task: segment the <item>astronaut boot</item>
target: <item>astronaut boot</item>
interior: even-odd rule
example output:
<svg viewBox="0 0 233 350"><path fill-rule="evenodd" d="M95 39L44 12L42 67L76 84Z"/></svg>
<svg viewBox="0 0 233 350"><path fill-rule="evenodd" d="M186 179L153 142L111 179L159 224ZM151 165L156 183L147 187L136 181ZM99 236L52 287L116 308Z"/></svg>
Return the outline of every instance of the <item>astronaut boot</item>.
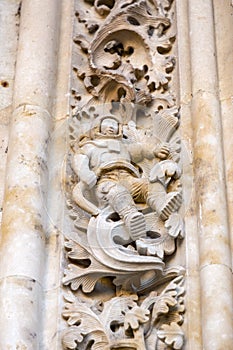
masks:
<svg viewBox="0 0 233 350"><path fill-rule="evenodd" d="M124 222L131 238L135 241L141 237L146 237L146 224L144 215L138 211L131 195L127 189L119 184L114 184L116 185L112 186L108 193L108 199L109 203L112 207L119 215Z"/></svg>
<svg viewBox="0 0 233 350"><path fill-rule="evenodd" d="M182 195L180 192L160 193L162 192L155 194L151 195L148 199L148 203L152 209L156 211L161 219L164 221L168 219L171 214L179 209L182 203Z"/></svg>
<svg viewBox="0 0 233 350"><path fill-rule="evenodd" d="M135 241L140 238L145 237L146 237L146 223L144 215L136 209L135 210L131 209L124 218L125 223L128 230L131 238Z"/></svg>

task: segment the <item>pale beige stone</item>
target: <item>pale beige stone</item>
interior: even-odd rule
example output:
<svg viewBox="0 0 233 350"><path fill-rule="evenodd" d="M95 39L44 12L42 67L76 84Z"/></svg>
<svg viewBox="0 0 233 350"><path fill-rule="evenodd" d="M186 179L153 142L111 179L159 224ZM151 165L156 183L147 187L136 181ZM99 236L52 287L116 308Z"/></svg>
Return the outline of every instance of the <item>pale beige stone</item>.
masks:
<svg viewBox="0 0 233 350"><path fill-rule="evenodd" d="M56 60L58 47L60 8L60 4L52 1L44 0L43 2L39 1L25 1L22 5L21 14L20 35L19 39L17 60L15 81L14 102L14 108L24 104L30 104L39 106L50 111L53 104L53 99L55 91L55 87L57 64Z"/></svg>
<svg viewBox="0 0 233 350"><path fill-rule="evenodd" d="M233 209L233 160L232 156L233 142L232 136L233 132L232 118L233 112L233 77L232 73L233 61L233 36L227 34L233 32L233 9L228 1L224 0L221 4L217 1L214 1L214 10L216 30L216 45L219 81L219 98L221 102L222 126L225 165L226 184L226 188L228 200L229 227L231 235L231 251L233 252ZM233 253L232 254L232 260L233 258Z"/></svg>
<svg viewBox="0 0 233 350"><path fill-rule="evenodd" d="M194 132L193 137L194 150L195 180L198 220L198 231L200 246L201 292L203 348L207 350L229 348L233 331L232 322L232 285L229 272L231 265L230 244L227 217L227 201L224 178L224 161L222 145L221 124L221 111L218 96L218 85L217 66L214 37L214 21L211 1L189 1L190 34L193 100L192 105L192 114ZM218 273L219 279L224 282L225 293L218 292L219 303L222 307L210 306L210 296L212 302L217 299L215 294L218 289L216 277L206 271L215 271L215 266L217 271L221 271L221 279ZM229 317L224 318L223 305L229 305ZM217 326L221 317L221 328Z"/></svg>
<svg viewBox="0 0 233 350"><path fill-rule="evenodd" d="M191 108L192 93L191 62L190 31L189 26L188 5L188 1L176 1L177 17L177 38L178 52L180 101L182 121L180 128L183 150L182 164L183 168L183 192L185 207L184 205L185 228L186 233L185 244L185 250L183 258L185 260L186 272L186 291L185 302L187 309L187 313L184 322L186 338L185 349L191 350L195 349L199 350L203 350L201 318L201 292L199 270L199 245L198 224L197 225L198 216L196 210L196 195L194 179L194 162L193 155L194 151L193 142L193 132Z"/></svg>
<svg viewBox="0 0 233 350"><path fill-rule="evenodd" d="M4 323L4 330L1 326L1 349L39 349L39 344L41 340L42 322L41 312L42 288L44 273L45 234L45 219L47 156L50 131L51 109L53 101L56 73L57 38L59 31L59 7L57 3L48 1L36 1L32 2L27 0L22 3L19 40L13 102L13 110L7 167L6 189L2 229L1 252L1 273L2 283L0 287L0 293L7 296L6 303L1 303L0 323ZM36 289L30 287L30 299L26 288L21 284L22 278L26 284L31 281L36 285ZM7 307L11 316L7 318L5 311ZM11 277L14 276L15 289L12 285ZM14 327L11 326L14 313Z"/></svg>
<svg viewBox="0 0 233 350"><path fill-rule="evenodd" d="M5 38L0 44L0 92L0 153L1 159L0 172L2 180L6 174L6 196L3 202L4 184L0 181L0 200L4 205L3 230L1 250L0 279L0 348L4 350L61 349L61 334L67 326L62 318L63 299L61 283L64 269L63 250L63 235L71 234L73 227L67 220L68 213L66 208L67 172L68 125L71 72L71 52L72 30L74 18L73 1L52 2L48 0L22 1L19 49L17 56L16 80L14 80L20 7L18 0L3 0L0 5L0 39ZM232 117L233 109L232 99L233 83L232 67L233 51L233 38L232 5L230 0L177 0L177 43L178 47L177 70L180 82L173 83L173 89L179 88L179 98L181 109L181 122L180 131L182 140L183 168L182 180L184 204L180 211L185 215L186 241L178 244L176 257L169 261L180 263L186 268L185 299L186 311L183 328L185 333L185 350L219 350L232 348L232 284L231 263L233 247L230 235L233 219ZM5 167L7 153L9 121L11 117L12 122L7 172ZM77 92L84 98L86 91L81 82ZM14 91L14 111L12 114L12 100ZM92 21L93 11L87 20ZM47 150L47 139L51 146Z"/></svg>
<svg viewBox="0 0 233 350"><path fill-rule="evenodd" d="M0 167L0 177L2 180L0 184L0 222L2 217L2 208L4 192L4 184L6 165L6 160L8 149L8 138L10 117L12 112L12 101L15 69L16 55L18 40L20 8L20 1L5 1L5 0L0 3L0 44L0 53L1 51L0 60L0 156L1 160Z"/></svg>
<svg viewBox="0 0 233 350"><path fill-rule="evenodd" d="M0 300L1 318L5 321L1 322L1 327L0 348L12 350L18 349L23 350L32 350L39 349L38 344L41 332L42 324L42 318L40 298L42 293L42 289L41 285L33 279L22 276L17 276L8 276L0 281Z"/></svg>
<svg viewBox="0 0 233 350"><path fill-rule="evenodd" d="M17 44L19 32L18 27L19 27L20 7L20 1L18 0L12 1L2 0L0 4L0 17L1 15L0 28L1 33L0 40L0 47L1 51L0 60L0 109L6 108L12 104L13 87L15 71L16 56L17 48Z"/></svg>
<svg viewBox="0 0 233 350"><path fill-rule="evenodd" d="M62 252L63 236L66 232L70 232L73 229L67 225L65 218L66 200L65 196L66 180L67 146L68 121L70 110L69 104L70 92L70 76L73 21L73 1L65 1L61 2L60 34L59 45L57 75L56 94L54 99L53 126L53 130L51 134L51 146L49 156L47 200L46 210L47 214L46 242L45 251L45 275L44 279L43 318L43 337L41 345L41 349L61 349L61 333L65 326L61 315L62 311L63 300L61 294L61 282L63 270L62 264L63 250Z"/></svg>
<svg viewBox="0 0 233 350"><path fill-rule="evenodd" d="M185 285L186 291L185 304L187 309L187 313L184 321L186 340L184 349L188 349L190 350L194 349L203 350L202 334L201 317L201 299L200 278L198 269L191 270L189 266L187 266L186 284ZM187 256L190 255L190 253L187 253Z"/></svg>
<svg viewBox="0 0 233 350"><path fill-rule="evenodd" d="M162 348L162 343L181 350L184 340L182 328L183 312L182 297L184 290L179 284L183 276L176 277L171 283L176 291L172 303L176 304L174 322L167 324L168 314L172 311L169 306L161 310L161 326L157 327L156 322L151 324L151 331L148 337L143 335L145 316L150 314L155 300L149 290L162 291L161 298L170 296L165 286L168 280L183 273L184 255L180 253L178 239L183 237L183 217L178 211L182 203L180 158L180 141L176 131L179 127L179 116L172 90L176 85L175 61L172 55L176 49L172 34L175 30L174 7L164 2L127 4L120 0L114 7L109 3L80 3L76 0L72 60L72 78L71 82L73 117L70 123L70 153L67 162L67 222L69 214L74 224L71 232L65 232L65 265L63 282L66 304L62 313L67 322L67 326L62 335L63 348L68 349L77 343L86 350L89 346L78 334L82 326L72 327L73 315L81 319L81 324L88 324L84 332L98 341L97 335L103 339L101 346L106 349L131 347L143 349ZM96 307L90 306L97 297L98 290L102 293L104 311L110 309L109 322L115 319L120 331L113 338L111 329L106 326L105 311L99 315ZM139 300L132 310L119 315L119 311L128 307L128 293L137 293ZM89 262L86 266L80 267L79 259ZM134 113L138 108L145 109L145 113ZM137 309L141 327L136 325ZM132 329L132 335L127 335L127 328ZM143 292L145 305L140 300ZM67 288L69 292L69 298L65 293ZM97 319L102 328L97 327ZM159 339L157 344L155 333ZM116 302L116 308L111 309Z"/></svg>
<svg viewBox="0 0 233 350"><path fill-rule="evenodd" d="M232 297L232 293L230 293L232 286L232 273L230 269L223 265L216 265L212 264L205 267L200 271L202 294L202 301L201 305L202 309L202 317L203 343L206 349L214 350L232 349L233 340L232 325L232 312L233 306Z"/></svg>

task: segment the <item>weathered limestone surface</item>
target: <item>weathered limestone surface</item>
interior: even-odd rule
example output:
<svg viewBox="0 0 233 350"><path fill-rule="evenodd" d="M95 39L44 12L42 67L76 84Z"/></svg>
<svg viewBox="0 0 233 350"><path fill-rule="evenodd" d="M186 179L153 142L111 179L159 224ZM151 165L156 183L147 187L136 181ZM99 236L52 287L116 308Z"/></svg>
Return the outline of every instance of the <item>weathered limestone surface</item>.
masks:
<svg viewBox="0 0 233 350"><path fill-rule="evenodd" d="M62 314L64 305L62 281L66 263L64 256L64 238L68 232L72 235L75 231L72 224L67 220L67 210L65 192L67 188L67 156L69 145L69 126L70 104L86 99L86 89L80 81L78 94L72 88L72 32L76 19L73 1L27 0L1 0L0 5L0 166L0 205L3 209L0 257L0 349L18 350L39 349L62 349L62 337L67 326ZM232 101L233 83L233 8L231 0L176 0L176 68L179 82L172 83L172 89L176 90L177 103L180 107L181 121L179 131L182 141L183 174L182 179L184 204L180 210L185 218L186 239L182 244L178 243L176 255L171 261L182 265L186 268L185 285L185 312L183 328L185 336L184 350L231 350L233 341L232 311L233 307L232 277L233 239L232 225L233 221L233 200L232 121L233 105ZM87 24L91 32L94 27L92 21L94 14L92 10ZM101 20L102 2L94 1ZM171 1L157 0L159 6ZM88 78L84 83L90 89ZM109 7L115 2L107 1ZM110 98L115 94L111 90ZM102 57L98 63L104 62Z"/></svg>
<svg viewBox="0 0 233 350"><path fill-rule="evenodd" d="M198 217L196 209L196 192L194 187L193 164L193 146L192 141L193 137L192 116L191 110L192 92L191 65L190 58L191 54L190 49L190 38L189 17L188 13L189 7L188 1L177 1L176 7L177 11L177 18L180 18L177 22L178 50L179 78L180 84L180 103L182 119L180 130L184 155L183 162L183 192L185 204L185 228L186 232L185 245L185 257L187 273L186 278L186 292L185 303L188 310L184 321L186 328L186 348L190 350L195 349L203 350L202 340L201 311L201 291L199 269L199 237L197 233L197 219Z"/></svg>
<svg viewBox="0 0 233 350"><path fill-rule="evenodd" d="M65 175L66 168L67 148L69 110L71 63L71 49L73 25L73 5L72 1L62 1L61 6L60 41L58 55L58 65L56 91L56 97L54 100L53 125L51 135L51 144L48 163L50 164L48 171L48 198L46 207L47 219L45 258L45 273L43 303L43 308L48 311L44 313L43 339L40 348L43 349L61 349L61 333L64 327L62 323L61 317L63 302L61 295L61 281L63 274L63 267L61 263L63 252L62 248L64 232L64 214L66 203L64 192L66 178ZM71 228L65 227L67 231Z"/></svg>
<svg viewBox="0 0 233 350"><path fill-rule="evenodd" d="M196 201L198 217L198 226L200 257L201 298L202 318L203 348L210 349L231 348L233 336L232 315L232 301L231 260L230 233L228 226L228 219L224 164L224 153L222 139L221 108L219 98L219 91L215 39L213 6L211 1L189 1L191 62L192 80L192 92L193 96L192 103L194 162L194 178L197 197ZM231 310L228 314L224 311L228 309ZM218 280L222 282L217 287ZM212 294L217 290L217 295ZM213 302L218 299L217 304ZM222 325L217 327L217 323Z"/></svg>
<svg viewBox="0 0 233 350"><path fill-rule="evenodd" d="M177 86L175 56L176 51L175 16L174 4L141 2L127 3L120 1L114 5L107 3L88 3L76 1L72 57L71 106L73 110L70 126L70 149L67 164L67 222L70 217L73 222L72 232L64 231L66 252L63 285L65 304L62 314L67 321L62 337L63 349L73 349L78 342L78 347L88 349L91 338L102 349L130 347L144 349L164 349L169 345L174 349L181 349L184 342L182 327L184 310L183 299L184 289L182 285L185 264L178 241L184 236L183 217L179 212L182 202L180 156L180 141L177 131L180 125L175 90ZM173 300L169 294L169 289L173 290ZM102 306L98 306L102 292ZM159 312L159 303L165 308ZM155 316L149 317L150 312Z"/></svg>
<svg viewBox="0 0 233 350"><path fill-rule="evenodd" d="M0 296L1 304L1 328L0 345L1 349L38 349L41 336L42 322L41 304L43 287L44 267L45 225L47 218L45 214L47 159L47 147L49 140L53 99L55 86L56 70L57 37L59 25L59 5L49 1L23 1L20 18L19 38L14 86L12 117L11 121L4 203L4 213L2 223L0 276L1 280Z"/></svg>
<svg viewBox="0 0 233 350"><path fill-rule="evenodd" d="M232 179L233 171L233 160L231 155L233 144L232 136L233 128L232 124L233 106L233 78L232 74L233 60L233 37L225 34L233 31L233 6L230 7L228 1L224 1L224 7L218 1L214 1L214 17L216 41L217 62L218 66L219 90L219 96L221 112L222 128L224 152L224 162L226 181L227 200L228 212L229 227L231 239L231 251L233 251L233 229L232 231L233 213L232 209L233 203L233 183Z"/></svg>
<svg viewBox="0 0 233 350"><path fill-rule="evenodd" d="M20 1L1 1L0 8L0 49L1 53L0 58L0 151L1 156L0 175L2 180L0 187L1 217L2 215L2 206L4 191L4 180L5 176L6 160L8 149L8 138L10 117L12 112L12 102L15 68L18 40L18 39L20 8Z"/></svg>

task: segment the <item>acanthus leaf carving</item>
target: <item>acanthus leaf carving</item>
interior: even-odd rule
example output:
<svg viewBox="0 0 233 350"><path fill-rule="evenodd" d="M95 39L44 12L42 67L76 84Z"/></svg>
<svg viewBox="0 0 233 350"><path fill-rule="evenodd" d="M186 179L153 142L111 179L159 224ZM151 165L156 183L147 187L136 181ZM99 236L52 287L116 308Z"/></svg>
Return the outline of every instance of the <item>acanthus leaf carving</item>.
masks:
<svg viewBox="0 0 233 350"><path fill-rule="evenodd" d="M81 51L77 50L82 58L81 64L75 64L73 68L74 76L78 75L83 82L88 92L104 102L128 102L132 101L138 103L147 105L163 94L164 99L168 98L169 93L166 93L172 72L175 66L175 58L170 53L176 35L170 30L171 26L171 18L169 18L169 9L172 3L167 6L163 2L135 1L127 3L123 0L114 2L108 12L103 13L101 17L97 18L95 23L87 18L88 14L93 16L93 12L90 8L85 11L81 11L79 6L76 15L78 20L79 28L83 29L83 33L74 35L74 43L80 47ZM109 4L104 5L107 9ZM96 10L99 7L94 5ZM76 94L74 89L74 98ZM81 95L79 95L78 102Z"/></svg>
<svg viewBox="0 0 233 350"><path fill-rule="evenodd" d="M183 277L181 276L171 281L159 295L152 291L140 304L137 295L124 296L116 297L100 305L98 302L93 301L88 305L74 297L66 298L66 303L63 315L71 327L63 333L63 344L65 349L74 349L77 347L82 350L87 349L92 343L92 349L122 349L128 347L137 350L153 350L166 349L166 345L178 350L182 348L184 340L184 335L180 326L183 321L183 296L184 292L183 283Z"/></svg>
<svg viewBox="0 0 233 350"><path fill-rule="evenodd" d="M97 316L91 309L84 305L80 303L76 303L76 301L69 298L65 306L65 310L63 313L64 318L67 318L67 322L71 327L65 333L62 339L64 348L67 349L76 349L78 343L83 345L82 349L86 349L89 345L93 343L92 350L103 349L109 349L109 341L104 328Z"/></svg>

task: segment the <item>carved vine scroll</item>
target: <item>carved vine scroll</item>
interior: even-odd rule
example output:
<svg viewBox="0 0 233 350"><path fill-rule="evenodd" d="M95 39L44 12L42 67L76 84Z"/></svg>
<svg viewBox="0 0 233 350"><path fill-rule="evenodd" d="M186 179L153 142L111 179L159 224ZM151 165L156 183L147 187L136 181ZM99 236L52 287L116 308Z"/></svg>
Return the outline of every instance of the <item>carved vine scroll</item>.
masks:
<svg viewBox="0 0 233 350"><path fill-rule="evenodd" d="M184 237L183 217L179 212L182 202L180 154L181 148L178 133L180 118L173 90L175 86L175 59L174 2L170 0L133 1L109 0L85 0L76 2L75 14L72 79L72 119L70 123L70 151L67 169L67 207L74 229L66 234L65 246L66 262L63 284L66 290L63 316L69 326L64 330L62 341L64 349L141 349L182 349L184 337L181 327L184 310L183 299L184 291L183 282L184 268L170 263L168 256L174 256L177 248L177 240Z"/></svg>

